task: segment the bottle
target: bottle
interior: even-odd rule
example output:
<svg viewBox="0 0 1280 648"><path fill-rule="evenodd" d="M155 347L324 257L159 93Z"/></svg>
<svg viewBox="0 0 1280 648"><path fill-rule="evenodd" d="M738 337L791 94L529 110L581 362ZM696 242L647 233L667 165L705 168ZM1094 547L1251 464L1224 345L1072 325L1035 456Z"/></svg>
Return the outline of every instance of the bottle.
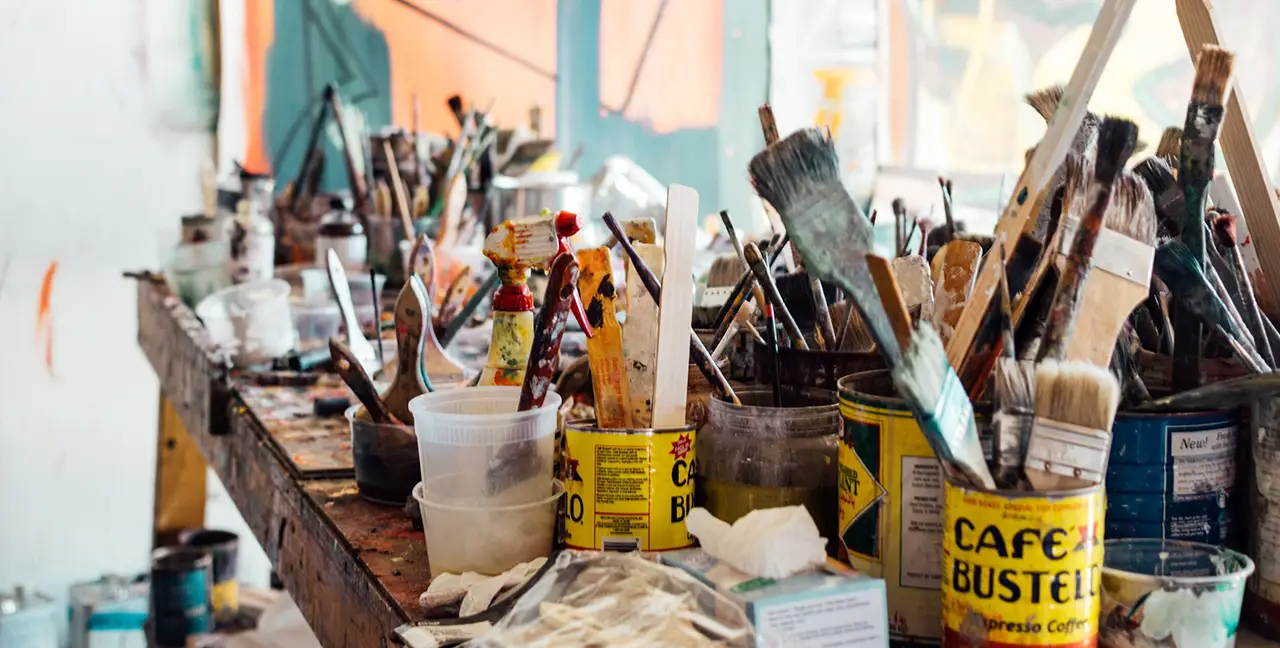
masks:
<svg viewBox="0 0 1280 648"><path fill-rule="evenodd" d="M338 196L330 198L329 211L321 220L316 239L316 264L324 266L327 262L327 249L334 249L345 268L361 268L367 263L368 241L363 224L348 210L346 200Z"/></svg>
<svg viewBox="0 0 1280 648"><path fill-rule="evenodd" d="M270 175L241 171L241 195L236 207L236 214L227 220L225 239L229 243L228 274L233 284L272 278L274 274L275 243L274 226L270 218L272 208L274 181Z"/></svg>

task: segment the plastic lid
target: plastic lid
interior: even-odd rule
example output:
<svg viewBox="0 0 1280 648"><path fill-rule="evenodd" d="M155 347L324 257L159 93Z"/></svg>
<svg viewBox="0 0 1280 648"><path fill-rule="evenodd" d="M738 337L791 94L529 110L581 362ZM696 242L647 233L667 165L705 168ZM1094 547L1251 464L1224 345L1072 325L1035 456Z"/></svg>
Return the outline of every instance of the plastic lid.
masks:
<svg viewBox="0 0 1280 648"><path fill-rule="evenodd" d="M548 392L542 407L517 413L521 388L512 386L490 386L456 389L423 394L411 400L408 406L414 416L415 430L421 441L447 445L498 445L527 441L554 435L557 425L557 414L562 399L554 392Z"/></svg>

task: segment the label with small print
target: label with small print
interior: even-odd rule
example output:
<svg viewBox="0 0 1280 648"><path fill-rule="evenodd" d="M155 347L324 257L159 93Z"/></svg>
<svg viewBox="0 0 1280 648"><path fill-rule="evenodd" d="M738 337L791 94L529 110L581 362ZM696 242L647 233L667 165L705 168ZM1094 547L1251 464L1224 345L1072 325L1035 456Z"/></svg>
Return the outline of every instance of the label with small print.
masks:
<svg viewBox="0 0 1280 648"><path fill-rule="evenodd" d="M756 605L753 611L753 619L760 645L772 645L805 648L881 647L887 645L888 640L883 629L886 612L884 600L879 589L869 589L840 596L830 596L815 600L789 603Z"/></svg>
<svg viewBox="0 0 1280 648"><path fill-rule="evenodd" d="M662 551L688 548L694 544L686 528L685 519L693 504L694 479L696 472L693 431L638 433L591 432L567 428L565 434L564 473L567 493L566 528L566 546L573 549L628 551Z"/></svg>

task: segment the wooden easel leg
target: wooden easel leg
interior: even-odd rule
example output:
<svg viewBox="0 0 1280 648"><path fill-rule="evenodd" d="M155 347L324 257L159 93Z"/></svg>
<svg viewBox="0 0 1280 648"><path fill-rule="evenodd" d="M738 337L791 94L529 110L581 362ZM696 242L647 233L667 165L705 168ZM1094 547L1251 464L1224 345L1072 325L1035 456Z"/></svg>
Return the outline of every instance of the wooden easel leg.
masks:
<svg viewBox="0 0 1280 648"><path fill-rule="evenodd" d="M153 542L156 547L175 543L179 532L184 529L204 526L207 466L201 453L169 401L162 395L160 401L158 442L153 523Z"/></svg>

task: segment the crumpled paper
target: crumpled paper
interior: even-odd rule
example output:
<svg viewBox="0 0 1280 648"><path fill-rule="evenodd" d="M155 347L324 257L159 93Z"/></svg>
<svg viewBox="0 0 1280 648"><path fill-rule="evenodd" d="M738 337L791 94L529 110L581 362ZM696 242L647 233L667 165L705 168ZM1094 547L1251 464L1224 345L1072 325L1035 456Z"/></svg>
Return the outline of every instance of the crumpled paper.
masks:
<svg viewBox="0 0 1280 648"><path fill-rule="evenodd" d="M808 511L802 505L754 510L731 525L717 518L703 508L693 508L686 519L687 531L699 539L704 551L741 571L756 577L781 579L823 564L826 559L826 544Z"/></svg>
<svg viewBox="0 0 1280 648"><path fill-rule="evenodd" d="M471 572L460 574L445 573L434 578L430 584L427 591L420 595L419 604L426 612L459 606L457 616L464 618L484 611L494 603L500 601L537 573L546 562L546 558L539 558L533 561L519 564L501 575L490 577Z"/></svg>

